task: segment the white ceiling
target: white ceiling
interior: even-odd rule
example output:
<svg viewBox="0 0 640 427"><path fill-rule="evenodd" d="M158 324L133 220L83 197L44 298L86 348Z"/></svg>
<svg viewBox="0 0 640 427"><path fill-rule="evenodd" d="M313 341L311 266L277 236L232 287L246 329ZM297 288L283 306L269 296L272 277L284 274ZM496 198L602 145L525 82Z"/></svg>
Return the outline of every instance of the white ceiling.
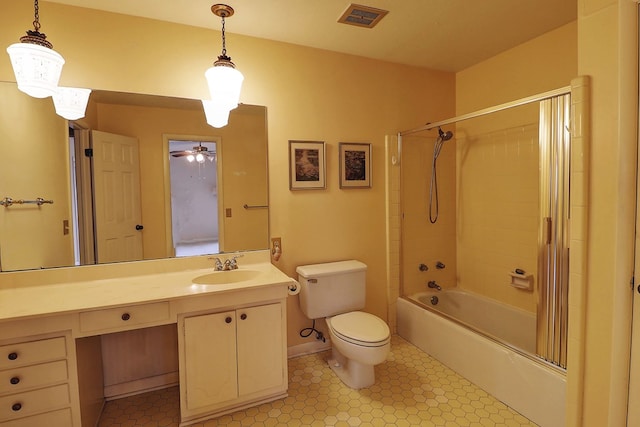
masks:
<svg viewBox="0 0 640 427"><path fill-rule="evenodd" d="M447 71L459 71L537 36L575 20L577 12L576 0L356 0L356 3L388 10L387 16L373 29L364 28L336 23L338 19L350 4L350 0L225 0L235 10L235 14L226 20L227 46L231 57L233 52L231 35L235 33L412 65ZM220 30L220 19L210 12L210 7L217 1L205 0L46 0L72 5Z"/></svg>

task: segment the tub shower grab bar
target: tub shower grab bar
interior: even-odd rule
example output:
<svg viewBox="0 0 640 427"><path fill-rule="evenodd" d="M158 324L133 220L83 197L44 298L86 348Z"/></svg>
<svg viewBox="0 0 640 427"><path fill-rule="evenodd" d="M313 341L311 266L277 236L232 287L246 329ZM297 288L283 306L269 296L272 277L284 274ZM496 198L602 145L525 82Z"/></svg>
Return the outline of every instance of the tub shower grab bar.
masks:
<svg viewBox="0 0 640 427"><path fill-rule="evenodd" d="M15 200L9 197L5 197L4 199L0 200L0 204L6 208L7 208L15 204L35 204L41 206L44 204L52 204L55 202L52 200L47 200L43 198L39 197L34 200L25 200L21 199Z"/></svg>

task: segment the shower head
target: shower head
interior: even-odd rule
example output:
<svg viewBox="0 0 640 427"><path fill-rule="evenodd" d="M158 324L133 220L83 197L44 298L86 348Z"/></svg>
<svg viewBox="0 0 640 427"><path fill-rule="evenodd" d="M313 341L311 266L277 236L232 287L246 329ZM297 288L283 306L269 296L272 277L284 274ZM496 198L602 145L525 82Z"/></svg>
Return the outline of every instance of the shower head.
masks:
<svg viewBox="0 0 640 427"><path fill-rule="evenodd" d="M439 126L438 128L438 136L441 140L442 141L446 141L450 140L453 136L453 133L450 131L443 132L441 128Z"/></svg>

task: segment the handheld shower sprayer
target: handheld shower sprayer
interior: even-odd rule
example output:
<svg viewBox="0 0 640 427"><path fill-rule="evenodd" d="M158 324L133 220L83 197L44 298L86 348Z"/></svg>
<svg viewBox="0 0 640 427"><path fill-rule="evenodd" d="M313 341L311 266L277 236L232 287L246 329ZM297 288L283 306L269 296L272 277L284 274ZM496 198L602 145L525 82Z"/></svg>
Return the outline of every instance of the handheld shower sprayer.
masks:
<svg viewBox="0 0 640 427"><path fill-rule="evenodd" d="M444 142L450 140L453 136L452 131L444 131L438 126L438 136L435 142L432 163L432 171L429 192L429 219L432 224L436 222L438 218L439 209L438 198L436 162Z"/></svg>

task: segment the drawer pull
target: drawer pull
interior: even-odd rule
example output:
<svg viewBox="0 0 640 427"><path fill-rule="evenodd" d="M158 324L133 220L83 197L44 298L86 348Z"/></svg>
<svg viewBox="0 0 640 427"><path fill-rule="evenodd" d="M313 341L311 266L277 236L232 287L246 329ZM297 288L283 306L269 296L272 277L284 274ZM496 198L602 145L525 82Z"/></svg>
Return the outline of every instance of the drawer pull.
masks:
<svg viewBox="0 0 640 427"><path fill-rule="evenodd" d="M14 403L11 408L14 412L20 411L22 408L22 404L20 403Z"/></svg>
<svg viewBox="0 0 640 427"><path fill-rule="evenodd" d="M124 321L128 321L131 317L129 313L124 313L123 315L122 313L121 319Z"/></svg>
<svg viewBox="0 0 640 427"><path fill-rule="evenodd" d="M13 385L15 385L19 384L20 380L20 378L18 377L13 377L10 379L10 383Z"/></svg>
<svg viewBox="0 0 640 427"><path fill-rule="evenodd" d="M225 318L225 322L227 323L231 323L232 319L229 315L228 317Z"/></svg>
<svg viewBox="0 0 640 427"><path fill-rule="evenodd" d="M15 352L11 352L13 353L9 353L8 358L10 360L16 360L18 358L18 354Z"/></svg>
<svg viewBox="0 0 640 427"><path fill-rule="evenodd" d="M247 319L247 315L248 314L244 313L240 315L241 319L241 320L245 320Z"/></svg>

